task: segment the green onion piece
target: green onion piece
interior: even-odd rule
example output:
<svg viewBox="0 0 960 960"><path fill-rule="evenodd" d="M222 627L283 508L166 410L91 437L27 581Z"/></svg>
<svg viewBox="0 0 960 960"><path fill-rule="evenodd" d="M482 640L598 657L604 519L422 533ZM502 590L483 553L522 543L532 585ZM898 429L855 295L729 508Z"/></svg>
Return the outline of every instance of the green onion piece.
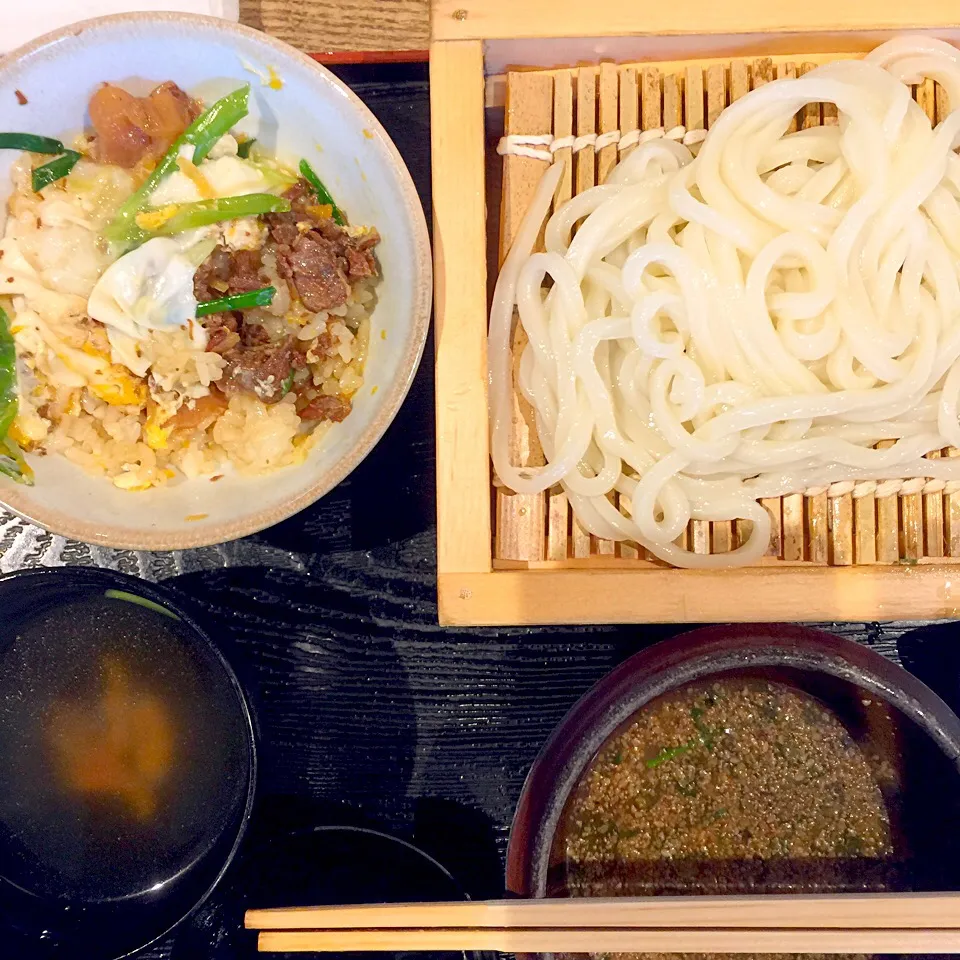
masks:
<svg viewBox="0 0 960 960"><path fill-rule="evenodd" d="M0 133L0 149L12 149L44 154L61 154L66 150L61 140L44 136L25 133Z"/></svg>
<svg viewBox="0 0 960 960"><path fill-rule="evenodd" d="M34 481L33 471L26 462L21 448L7 433L17 414L18 402L16 383L16 355L14 339L10 329L9 318L4 309L0 306L0 473L9 477L20 483L32 486Z"/></svg>
<svg viewBox="0 0 960 960"><path fill-rule="evenodd" d="M132 603L179 621L181 618L171 611L159 604L146 598L121 590L109 589L104 592L104 596L109 599L114 599Z"/></svg>
<svg viewBox="0 0 960 960"><path fill-rule="evenodd" d="M34 486L34 474L32 469L26 462L23 452L19 446L11 437L0 440L0 473L9 477L19 483L29 486Z"/></svg>
<svg viewBox="0 0 960 960"><path fill-rule="evenodd" d="M645 766L649 769L653 769L670 760L689 751L694 746L694 742L689 742L678 746L662 748L655 757L645 761Z"/></svg>
<svg viewBox="0 0 960 960"><path fill-rule="evenodd" d="M197 166L205 159L216 142L236 124L247 115L250 85L247 84L217 101L194 122L184 134L185 141L195 146L192 162Z"/></svg>
<svg viewBox="0 0 960 960"><path fill-rule="evenodd" d="M81 154L75 151L68 150L61 156L40 166L33 169L32 174L32 190L38 193L47 186L68 175L76 164L81 158Z"/></svg>
<svg viewBox="0 0 960 960"><path fill-rule="evenodd" d="M248 216L262 215L268 213L289 211L290 205L289 200L270 194L249 194L238 196L204 200L176 205L176 212L155 229L141 228L145 236L168 236L216 223ZM143 213L150 213L155 211L148 210Z"/></svg>
<svg viewBox="0 0 960 960"><path fill-rule="evenodd" d="M312 186L321 204L330 205L332 209L332 216L335 222L343 227L346 223L345 218L325 186L319 178L306 159L302 159L299 165L300 173Z"/></svg>
<svg viewBox="0 0 960 960"><path fill-rule="evenodd" d="M251 138L238 143L237 156L242 159L249 159L251 149L256 142L256 138Z"/></svg>
<svg viewBox="0 0 960 960"><path fill-rule="evenodd" d="M276 287L268 286L257 290L240 293L200 303L196 312L197 318L225 311L240 310L256 307L269 305L276 294Z"/></svg>
<svg viewBox="0 0 960 960"><path fill-rule="evenodd" d="M181 147L185 144L196 146L193 163L197 163L197 152L203 148L202 157L206 156L213 144L229 127L211 139L212 134L219 129L224 119L228 117L233 118L230 123L236 123L247 114L248 84L215 103L195 120L174 142L147 179L120 207L117 214L104 233L108 240L120 243L136 242L137 230L135 223L136 214L145 208L152 193L163 179L177 167L177 161ZM225 106L220 106L226 101L230 102Z"/></svg>
<svg viewBox="0 0 960 960"><path fill-rule="evenodd" d="M14 339L10 329L9 319L4 309L0 306L0 441L4 438L17 413L18 407L18 399L16 385L16 356Z"/></svg>
<svg viewBox="0 0 960 960"><path fill-rule="evenodd" d="M285 396L292 389L294 381L295 371L291 370L287 377L283 381L281 385L281 396Z"/></svg>

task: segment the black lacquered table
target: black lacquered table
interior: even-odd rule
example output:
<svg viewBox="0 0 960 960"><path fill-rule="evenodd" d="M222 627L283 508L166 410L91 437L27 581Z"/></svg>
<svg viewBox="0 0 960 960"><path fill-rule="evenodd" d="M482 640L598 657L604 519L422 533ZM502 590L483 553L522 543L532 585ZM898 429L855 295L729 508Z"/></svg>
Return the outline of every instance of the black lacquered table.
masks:
<svg viewBox="0 0 960 960"><path fill-rule="evenodd" d="M379 445L354 474L318 504L267 532L224 546L152 555L98 548L53 537L13 517L0 514L0 567L4 571L39 565L95 564L170 583L211 622L212 632L241 675L259 724L261 775L254 829L266 833L315 824L367 825L415 841L445 865L475 899L503 893L503 861L510 822L526 771L549 732L584 691L625 657L686 627L630 626L453 630L438 627L435 594L433 355L430 343L404 408ZM379 117L407 161L430 221L429 98L426 66L343 67L338 71ZM910 668L960 710L960 645L947 636L906 633L921 624L819 624L826 629L866 643ZM173 938L142 955L149 960L230 959L213 921L202 915Z"/></svg>

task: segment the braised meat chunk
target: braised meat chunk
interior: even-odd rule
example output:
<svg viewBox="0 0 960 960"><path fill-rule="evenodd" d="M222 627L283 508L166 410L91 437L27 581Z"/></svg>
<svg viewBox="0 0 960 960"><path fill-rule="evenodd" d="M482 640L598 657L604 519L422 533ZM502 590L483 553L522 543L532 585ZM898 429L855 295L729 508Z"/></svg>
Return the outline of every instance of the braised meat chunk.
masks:
<svg viewBox="0 0 960 960"><path fill-rule="evenodd" d="M117 86L105 82L95 93L89 102L89 111L95 137L92 147L92 157L102 162L132 168L142 161L157 159L163 155L174 141L199 114L199 106L173 82L168 81L159 85L145 97L137 97Z"/></svg>
<svg viewBox="0 0 960 960"><path fill-rule="evenodd" d="M302 409L298 409L299 416L305 421L323 421L342 422L351 411L352 407L351 401L345 397L337 396L320 395L308 402Z"/></svg>
<svg viewBox="0 0 960 960"><path fill-rule="evenodd" d="M289 385L288 381L292 372L306 363L303 356L296 348L292 336L279 343L272 342L254 346L238 348L226 356L228 363L219 387L229 396L240 392L253 393L265 403L277 402L281 399Z"/></svg>
<svg viewBox="0 0 960 960"><path fill-rule="evenodd" d="M198 301L204 302L228 296L260 289L269 284L269 279L261 273L262 267L262 250L231 251L219 244L198 269L194 277L194 295Z"/></svg>
<svg viewBox="0 0 960 960"><path fill-rule="evenodd" d="M277 267L281 276L290 282L292 289L309 311L318 312L339 306L346 302L352 284L360 279L376 276L378 269L373 250L380 238L375 229L356 237L332 219L330 206L317 205L317 198L308 182L302 178L283 195L292 203L290 212L266 215L271 238L277 247Z"/></svg>

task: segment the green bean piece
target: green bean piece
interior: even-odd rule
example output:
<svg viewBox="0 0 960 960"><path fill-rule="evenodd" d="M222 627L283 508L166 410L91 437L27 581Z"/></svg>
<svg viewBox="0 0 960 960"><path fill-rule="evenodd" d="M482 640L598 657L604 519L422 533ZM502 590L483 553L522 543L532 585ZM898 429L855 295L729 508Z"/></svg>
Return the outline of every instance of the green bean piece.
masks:
<svg viewBox="0 0 960 960"><path fill-rule="evenodd" d="M0 133L0 149L11 149L43 154L60 154L65 152L64 144L60 140L44 136L25 133Z"/></svg>
<svg viewBox="0 0 960 960"><path fill-rule="evenodd" d="M7 433L17 414L18 404L16 385L16 355L14 339L10 327L9 318L4 309L0 306L0 473L26 485L33 485L33 471L26 462L22 450Z"/></svg>
<svg viewBox="0 0 960 960"><path fill-rule="evenodd" d="M254 291L244 292L200 303L196 312L197 318L225 311L240 310L256 307L270 305L276 293L276 287L268 286Z"/></svg>
<svg viewBox="0 0 960 960"><path fill-rule="evenodd" d="M67 150L64 154L32 170L32 190L38 193L47 186L67 176L83 155L75 151Z"/></svg>
<svg viewBox="0 0 960 960"><path fill-rule="evenodd" d="M156 227L141 226L144 217L159 211L150 209L143 211L137 230L145 236L170 236L200 227L244 217L276 212L287 212L290 208L289 200L270 194L258 194L212 199L174 205L177 209L170 217L162 220Z"/></svg>
<svg viewBox="0 0 960 960"><path fill-rule="evenodd" d="M649 769L654 769L663 763L668 761L691 750L694 745L694 741L674 747L666 747L661 749L656 756L645 761L645 766Z"/></svg>
<svg viewBox="0 0 960 960"><path fill-rule="evenodd" d="M224 128L214 139L210 139L214 132L219 130L225 118L232 118L231 123L236 123L246 115L249 83L213 104L210 108L199 116L174 142L147 179L120 207L117 214L103 233L108 240L120 243L134 243L144 238L138 236L135 220L137 214L145 208L152 193L163 179L176 168L180 149L185 144L196 146L193 163L197 163L197 152L203 148L202 157L206 156L213 144L229 127Z"/></svg>
<svg viewBox="0 0 960 960"><path fill-rule="evenodd" d="M329 205L332 209L332 217L336 223L342 226L346 224L345 218L325 186L319 178L306 159L302 159L299 165L300 173L312 186L321 204Z"/></svg>

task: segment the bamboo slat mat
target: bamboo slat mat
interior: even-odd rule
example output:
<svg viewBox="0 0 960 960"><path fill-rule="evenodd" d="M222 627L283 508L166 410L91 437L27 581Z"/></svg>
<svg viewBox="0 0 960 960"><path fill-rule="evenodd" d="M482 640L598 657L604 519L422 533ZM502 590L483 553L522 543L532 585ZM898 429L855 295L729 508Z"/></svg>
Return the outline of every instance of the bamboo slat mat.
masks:
<svg viewBox="0 0 960 960"><path fill-rule="evenodd" d="M772 79L802 75L833 55L807 59L782 57L688 63L616 65L612 63L551 70L519 70L506 74L505 134L552 133L554 137L685 125L688 130L709 129L725 106ZM837 495L825 492L811 497L799 494L761 501L772 517L771 543L763 564L845 565L960 560L960 494L932 493ZM537 495L517 495L497 485L494 489L494 566L509 567L519 562L550 565L641 566L660 563L634 544L599 540L581 528L560 489ZM540 160L508 155L504 157L501 214L500 258L505 257L545 165ZM555 195L555 206L605 180L619 158L615 143L598 151L590 146L571 156L569 147L556 152L568 167ZM745 521L710 522L693 520L679 542L698 553L719 553L734 549L749 532ZM532 465L544 463L530 410L524 399L515 395L511 450L517 464ZM945 117L948 105L940 86L929 80L914 88L914 96L934 123ZM836 108L830 104L810 104L797 115L796 128L838 123ZM519 325L515 341L515 367L526 339ZM957 456L960 452L950 447L928 456Z"/></svg>

